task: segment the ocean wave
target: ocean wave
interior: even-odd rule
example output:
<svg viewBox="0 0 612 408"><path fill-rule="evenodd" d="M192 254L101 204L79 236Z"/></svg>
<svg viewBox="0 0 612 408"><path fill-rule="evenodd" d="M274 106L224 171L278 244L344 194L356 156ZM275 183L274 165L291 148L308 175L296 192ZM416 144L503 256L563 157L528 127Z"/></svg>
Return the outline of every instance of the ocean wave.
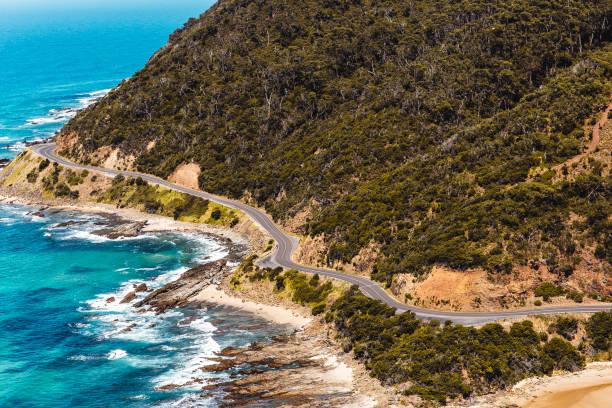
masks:
<svg viewBox="0 0 612 408"><path fill-rule="evenodd" d="M93 243L116 242L127 241L134 241L139 240L150 239L153 237L147 234L143 234L133 237L122 237L114 239L109 238L103 235L99 235L94 233L95 229L88 230L80 229L81 230L74 229L70 229L68 233L58 236L58 240L82 240L87 241Z"/></svg>
<svg viewBox="0 0 612 408"><path fill-rule="evenodd" d="M68 360L75 361L84 361L99 360L100 358L99 356L91 355L76 355L68 357Z"/></svg>
<svg viewBox="0 0 612 408"><path fill-rule="evenodd" d="M105 89L78 95L75 102L76 106L71 107L50 109L46 116L28 119L24 126L28 127L32 127L51 124L57 124L66 122L74 117L77 113L105 96L112 89Z"/></svg>
<svg viewBox="0 0 612 408"><path fill-rule="evenodd" d="M107 358L109 360L115 360L123 358L127 356L127 352L125 350L119 349L114 349L116 350L112 350L108 353Z"/></svg>
<svg viewBox="0 0 612 408"><path fill-rule="evenodd" d="M176 363L176 368L170 370L160 375L153 380L156 388L163 387L172 384L183 386L188 389L200 389L202 385L192 380L198 379L204 381L211 376L200 368L204 366L214 364L213 357L215 357L215 353L221 350L220 345L213 339L212 335L208 336L201 335L196 337L196 343L192 346L182 348L183 352L187 355L185 360ZM185 353L190 349L194 350L190 353Z"/></svg>

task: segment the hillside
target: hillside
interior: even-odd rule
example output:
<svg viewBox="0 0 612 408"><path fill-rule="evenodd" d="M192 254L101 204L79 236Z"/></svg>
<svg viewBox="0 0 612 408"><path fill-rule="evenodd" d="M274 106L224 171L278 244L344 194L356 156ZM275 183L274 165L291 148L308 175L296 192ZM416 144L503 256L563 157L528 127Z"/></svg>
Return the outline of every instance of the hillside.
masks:
<svg viewBox="0 0 612 408"><path fill-rule="evenodd" d="M365 269L375 278L391 285L401 273L421 278L435 266L486 272L489 280L502 282L505 276L523 274L538 280L542 274L580 291L610 293L612 289L604 280L612 259L610 227L610 148L603 147L576 164L560 165L585 150L598 114L610 104L612 85L611 3L607 0L501 1L328 1L318 2L226 0L218 4L171 35L168 44L153 55L144 68L67 124L57 139L63 154L81 162L129 168L169 178L182 163L200 166L199 186L206 191L253 201L282 222L311 237L318 237L325 263L349 266L367 252L373 254Z"/></svg>

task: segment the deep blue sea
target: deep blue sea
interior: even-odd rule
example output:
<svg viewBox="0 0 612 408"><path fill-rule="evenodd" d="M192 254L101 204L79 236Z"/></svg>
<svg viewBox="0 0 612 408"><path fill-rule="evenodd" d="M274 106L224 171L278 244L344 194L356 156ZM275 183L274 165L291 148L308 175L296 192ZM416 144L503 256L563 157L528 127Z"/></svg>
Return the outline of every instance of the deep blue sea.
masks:
<svg viewBox="0 0 612 408"><path fill-rule="evenodd" d="M0 203L0 407L92 407L219 406L219 400L198 398L201 385L161 392L155 388L170 384L182 384L194 378L208 382L211 376L199 370L213 353L227 346L244 346L286 332L287 328L268 323L249 313L222 307L176 309L159 316L149 313L137 313L131 305L118 303L137 283L146 282L151 289L177 278L188 267L225 256L228 249L211 238L182 234L147 234L135 239L109 240L91 234L101 216L74 212L62 212L39 217L30 214L35 208ZM23 147L23 141L46 137L57 131L74 113L141 68L154 51L165 44L169 34L190 17L198 15L211 5L211 1L165 1L124 0L92 1L0 0L0 158L13 158ZM80 220L86 223L60 228L54 227L65 220ZM227 378L230 373L217 373L218 377Z"/></svg>

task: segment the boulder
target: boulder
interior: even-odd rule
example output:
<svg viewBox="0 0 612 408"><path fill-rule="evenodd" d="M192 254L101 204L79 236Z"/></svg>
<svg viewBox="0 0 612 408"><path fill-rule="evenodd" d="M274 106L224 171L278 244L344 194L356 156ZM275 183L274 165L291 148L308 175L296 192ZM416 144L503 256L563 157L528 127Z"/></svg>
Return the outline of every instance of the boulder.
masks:
<svg viewBox="0 0 612 408"><path fill-rule="evenodd" d="M130 292L122 299L120 303L122 304L131 302L133 300L136 298L136 292L132 291L133 292Z"/></svg>
<svg viewBox="0 0 612 408"><path fill-rule="evenodd" d="M134 285L136 293L137 292L144 292L148 290L147 285L144 283L142 283L138 285Z"/></svg>

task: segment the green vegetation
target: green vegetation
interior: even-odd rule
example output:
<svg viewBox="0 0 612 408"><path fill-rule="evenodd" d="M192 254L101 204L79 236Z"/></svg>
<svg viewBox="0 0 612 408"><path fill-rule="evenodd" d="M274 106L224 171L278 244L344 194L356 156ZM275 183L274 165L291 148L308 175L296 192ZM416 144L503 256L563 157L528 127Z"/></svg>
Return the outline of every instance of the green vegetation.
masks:
<svg viewBox="0 0 612 408"><path fill-rule="evenodd" d="M122 208L128 206L142 209L149 213L172 217L177 220L192 222L199 222L217 225L236 225L238 215L236 211L209 201L162 187L150 184L141 178L126 177L119 175L112 180L111 187L99 195L98 202L112 203Z"/></svg>
<svg viewBox="0 0 612 408"><path fill-rule="evenodd" d="M449 398L478 394L509 386L528 376L548 374L557 369L573 371L584 367L584 357L569 343L559 338L553 338L547 341L534 331L531 321L515 322L508 331L498 324L488 324L479 329L458 325L446 324L442 327L436 322L425 323L417 319L410 313L395 315L394 310L363 295L354 287L334 303L326 317L328 321L333 322L341 336L347 340L345 349L353 349L356 357L363 360L374 376L386 384L398 384L410 381L412 385L406 392L444 403Z"/></svg>
<svg viewBox="0 0 612 408"><path fill-rule="evenodd" d="M241 266L232 280L233 287L238 287L240 283L240 275L243 273L249 274L248 279L252 282L266 279L275 283L275 290L279 292L289 291L291 294L291 301L311 308L313 315L317 315L323 313L326 309L326 304L329 296L334 290L332 283L329 281L321 284L319 275L317 274L310 277L306 274L293 270L284 271L279 267L273 269L269 268L265 268L261 269L253 265L253 258L249 258Z"/></svg>
<svg viewBox="0 0 612 408"><path fill-rule="evenodd" d="M593 347L600 350L608 350L612 336L612 312L598 312L589 318L586 325L586 329L587 333L592 340Z"/></svg>
<svg viewBox="0 0 612 408"><path fill-rule="evenodd" d="M87 162L89 153L103 146L116 146L136 156L138 170L166 177L181 163L195 161L201 166L200 185L205 190L237 198L246 192L278 220L293 216L306 205L313 208L304 230L311 235L324 235L328 245L327 262L348 262L373 240L382 249L373 277L389 283L395 274L405 272L422 273L438 262L456 268L482 267L497 274L509 273L516 264L527 265L531 259L544 259L551 270L569 277L573 271L579 240L598 241L597 256L609 263L612 258L610 229L610 177L587 171L573 179L553 182L553 171L528 179L531 168L547 168L579 153L588 138L582 123L609 102L612 73L612 4L605 0L502 1L446 0L387 1L265 1L229 0L218 4L171 35L168 46L158 51L142 70L68 123L61 135L76 131L80 140L67 154ZM586 220L570 227L570 212Z"/></svg>
<svg viewBox="0 0 612 408"><path fill-rule="evenodd" d="M82 172L78 173L70 169L67 169L65 174L66 180L69 185L75 186L83 183L84 180L88 175L89 174L87 170L83 170Z"/></svg>
<svg viewBox="0 0 612 408"><path fill-rule="evenodd" d="M550 325L548 329L549 333L556 333L568 340L572 340L578 329L578 320L574 318L570 317L559 317L556 322Z"/></svg>
<svg viewBox="0 0 612 408"><path fill-rule="evenodd" d="M447 322L442 325L436 321L427 322L419 320L410 312L397 315L393 309L364 295L354 286L337 296L329 296L339 292L328 282L323 284L318 275L308 275L294 270L284 271L280 268L260 268L254 265L255 256L251 256L238 269L232 279L232 284L236 289L246 280L253 282L265 281L274 282L274 291L279 295L311 308L313 315L325 313L325 320L334 325L345 352L353 351L356 359L362 360L372 375L387 385L407 384L405 394L414 394L436 403L444 403L451 399L489 392L509 387L525 377L550 374L555 370L577 371L585 366L585 356L581 353L590 344L601 350L607 350L612 339L612 312L595 313L586 323L570 317L559 317L549 327L550 339L547 333L536 333L530 320L512 324L508 330L497 324L488 324L480 328L466 327ZM574 339L580 325L585 325L588 337L583 337L578 351L568 340Z"/></svg>
<svg viewBox="0 0 612 408"><path fill-rule="evenodd" d="M37 169L34 169L28 173L26 177L27 181L30 183L34 183L37 181L39 174L36 170Z"/></svg>
<svg viewBox="0 0 612 408"><path fill-rule="evenodd" d="M544 301L549 301L551 297L556 297L561 296L566 293L562 287L550 282L544 282L534 290L534 295L537 297L542 297Z"/></svg>
<svg viewBox="0 0 612 408"><path fill-rule="evenodd" d="M41 161L38 168L38 171L41 172L45 169L50 165L50 161L47 159L45 159Z"/></svg>

